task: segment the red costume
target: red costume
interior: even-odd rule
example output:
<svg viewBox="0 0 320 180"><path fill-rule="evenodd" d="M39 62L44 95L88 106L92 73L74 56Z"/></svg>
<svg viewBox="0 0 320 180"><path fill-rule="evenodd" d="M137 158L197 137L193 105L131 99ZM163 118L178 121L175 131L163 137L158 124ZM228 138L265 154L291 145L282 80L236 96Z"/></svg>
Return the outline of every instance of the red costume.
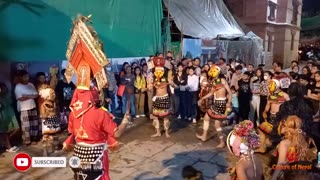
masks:
<svg viewBox="0 0 320 180"><path fill-rule="evenodd" d="M67 80L71 80L74 73L77 71L77 88L73 95L73 96L70 106L72 113L70 113L69 120L68 129L71 134L64 143L65 147L75 142L74 155L80 159L80 167L71 169L75 172L74 179L89 179L110 180L108 171L109 167L108 160L108 153L107 149L118 144L114 136L118 126L112 120L113 116L106 111L96 106L99 98L97 89L90 88L90 82L93 74L97 83L99 90L105 86L107 82L103 67L109 63L102 50L102 44L99 40L96 33L92 27L87 27L86 22L90 17L79 16L75 21L67 52L67 56L69 63L66 73Z"/></svg>
<svg viewBox="0 0 320 180"><path fill-rule="evenodd" d="M108 170L109 170L108 153L107 148L117 145L117 141L114 137L114 134L117 129L116 123L112 121L112 116L107 112L100 108L97 108L94 103L98 95L94 90L86 91L88 90L81 90L77 89L74 94L71 104L71 108L72 112L69 118L69 124L68 129L71 134L69 138L64 142L67 144L72 144L74 139L76 143L74 151L74 156L80 157L81 163L81 168L73 169L76 176L85 174L88 179L110 180Z"/></svg>

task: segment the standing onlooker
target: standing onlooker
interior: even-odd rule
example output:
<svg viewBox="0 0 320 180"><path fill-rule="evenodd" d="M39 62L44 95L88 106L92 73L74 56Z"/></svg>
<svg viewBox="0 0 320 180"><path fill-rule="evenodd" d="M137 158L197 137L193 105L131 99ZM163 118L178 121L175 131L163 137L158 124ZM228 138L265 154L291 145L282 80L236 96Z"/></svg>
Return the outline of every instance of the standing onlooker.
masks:
<svg viewBox="0 0 320 180"><path fill-rule="evenodd" d="M248 64L247 66L247 70L250 74L250 77L256 76L255 75L254 65L252 64Z"/></svg>
<svg viewBox="0 0 320 180"><path fill-rule="evenodd" d="M260 103L259 110L260 124L264 122L263 118L263 113L267 104L268 100L269 92L269 84L274 74L269 71L265 71L263 76L263 80L260 84L260 92L259 90L260 96Z"/></svg>
<svg viewBox="0 0 320 180"><path fill-rule="evenodd" d="M148 71L148 67L146 63L142 64L142 74L146 79L147 77Z"/></svg>
<svg viewBox="0 0 320 180"><path fill-rule="evenodd" d="M141 115L141 117L145 117L144 111L145 101L145 93L147 89L146 88L146 82L145 78L142 74L141 69L138 67L137 66L134 70L135 79L134 83L135 89L135 104L136 116L138 119Z"/></svg>
<svg viewBox="0 0 320 180"><path fill-rule="evenodd" d="M309 66L304 66L302 69L301 74L303 74L307 75L311 77L312 73L311 74L311 70Z"/></svg>
<svg viewBox="0 0 320 180"><path fill-rule="evenodd" d="M145 63L146 65L146 60L147 59L144 58L140 59L140 64L141 68Z"/></svg>
<svg viewBox="0 0 320 180"><path fill-rule="evenodd" d="M183 97L180 88L181 86L185 86L187 83L187 79L188 79L187 75L183 70L183 64L181 63L180 62L177 66L177 73L175 73L173 81L174 85L174 93L175 111L175 115L179 118L177 119L181 119L181 116L186 114L182 114L182 107L186 106L181 103L185 102L181 99L186 97L184 95Z"/></svg>
<svg viewBox="0 0 320 180"><path fill-rule="evenodd" d="M68 83L65 75L65 70L64 68L61 72L62 80L58 81L58 83L55 89L55 91L57 98L60 110L61 114L62 113L61 117L64 118L68 118L69 116L70 108L69 108L73 95L74 91L76 87L72 81L69 82L71 83Z"/></svg>
<svg viewBox="0 0 320 180"><path fill-rule="evenodd" d="M250 102L252 98L252 93L250 89L250 82L249 77L250 79L250 73L246 71L242 76L242 79L238 81L238 82L235 87L238 92L238 96L239 104L241 104L241 106L239 106L239 112L242 120L247 120L249 115L250 109Z"/></svg>
<svg viewBox="0 0 320 180"><path fill-rule="evenodd" d="M230 86L235 86L235 88L238 84L238 81L241 80L242 76L242 71L243 67L241 65L237 65L235 68L235 73L233 73L231 81Z"/></svg>
<svg viewBox="0 0 320 180"><path fill-rule="evenodd" d="M195 72L193 73L199 77L201 74L200 62L200 58L196 58L193 60L193 64L194 70Z"/></svg>
<svg viewBox="0 0 320 180"><path fill-rule="evenodd" d="M47 83L46 80L46 74L43 72L38 72L36 75L36 81L35 86L38 90L39 88L42 84L46 84Z"/></svg>
<svg viewBox="0 0 320 180"><path fill-rule="evenodd" d="M239 64L243 67L242 72L243 73L247 71L248 71L247 68L247 66L245 62L241 61L240 60L241 63Z"/></svg>
<svg viewBox="0 0 320 180"><path fill-rule="evenodd" d="M132 67L132 71L134 71L135 68L138 67L138 63L137 62L133 62L131 66Z"/></svg>
<svg viewBox="0 0 320 180"><path fill-rule="evenodd" d="M300 72L299 66L293 66L292 68L292 72L299 74Z"/></svg>
<svg viewBox="0 0 320 180"><path fill-rule="evenodd" d="M316 74L315 72L315 79L314 77L315 82L312 86L308 91L307 97L311 100L313 104L314 116L315 116L314 119L317 116L319 116L320 98L320 72L319 70ZM316 118L319 119L319 117Z"/></svg>
<svg viewBox="0 0 320 180"><path fill-rule="evenodd" d="M208 77L208 71L203 70L201 73L200 82L200 88L199 97L200 99L205 96L209 93L211 92L211 90ZM210 107L208 101L210 99L207 99L203 101L202 104L199 105L199 111L201 120L202 119Z"/></svg>
<svg viewBox="0 0 320 180"><path fill-rule="evenodd" d="M316 72L319 71L319 67L317 65L313 64L311 68L311 78L314 79Z"/></svg>
<svg viewBox="0 0 320 180"><path fill-rule="evenodd" d="M149 117L151 119L153 119L153 114L152 110L153 102L152 100L154 92L154 75L152 71L149 71L147 74L146 82L147 84L147 102Z"/></svg>
<svg viewBox="0 0 320 180"><path fill-rule="evenodd" d="M126 111L127 113L128 104L130 108L130 113L132 118L135 118L135 111L134 94L134 84L135 78L133 74L132 73L132 69L129 65L125 70L126 74L121 78L121 84L125 86L125 90L123 95L122 98L122 111L123 115Z"/></svg>
<svg viewBox="0 0 320 180"><path fill-rule="evenodd" d="M198 77L195 73L195 68L190 68L189 70L189 74L187 82L187 90L189 91L188 94L189 94L188 99L187 97L189 107L188 110L188 115L190 121L192 118L193 123L196 123L197 111L197 102L199 86L199 75Z"/></svg>
<svg viewBox="0 0 320 180"><path fill-rule="evenodd" d="M19 148L16 146L12 146L10 142L10 137L11 137L16 134L19 130L19 126L13 109L11 105L11 99L8 93L8 91L7 87L4 83L0 82L0 135L3 139L8 152L16 152Z"/></svg>
<svg viewBox="0 0 320 180"><path fill-rule="evenodd" d="M226 64L226 60L223 58L219 58L218 62L217 63L217 64L220 68L221 73L219 74L224 74L222 75L227 76L228 68Z"/></svg>
<svg viewBox="0 0 320 180"><path fill-rule="evenodd" d="M291 67L292 68L296 66L299 66L299 62L294 60L292 61L291 62L290 68Z"/></svg>
<svg viewBox="0 0 320 180"><path fill-rule="evenodd" d="M272 63L272 67L273 73L277 74L282 72L283 66L283 64L279 62L276 61Z"/></svg>
<svg viewBox="0 0 320 180"><path fill-rule="evenodd" d="M122 78L125 74L127 67L129 67L130 66L128 62L124 62L122 66L122 68L120 72L120 78Z"/></svg>
<svg viewBox="0 0 320 180"><path fill-rule="evenodd" d="M108 83L108 87L104 89L105 98L106 97L111 98L109 103L105 102L105 103L109 104L110 103L110 108L109 111L114 114L116 113L116 101L117 87L117 83L114 72L112 70L111 66L107 66L106 69L106 75Z"/></svg>
<svg viewBox="0 0 320 180"><path fill-rule="evenodd" d="M229 121L229 125L231 125L235 123L237 123L238 125L239 117L238 119L239 113L239 108L238 93L235 88L236 87L232 86L230 88L232 95L232 110L230 114L230 116L229 114L227 118Z"/></svg>
<svg viewBox="0 0 320 180"><path fill-rule="evenodd" d="M29 82L29 76L28 72L24 71L20 71L20 76L21 80L20 83L16 85L15 90L15 94L18 101L18 110L21 114L21 123L22 135L23 143L26 145L30 145L32 141L35 145L41 136L41 126L40 119L37 112L35 99L38 98L38 94L36 89L33 84Z"/></svg>
<svg viewBox="0 0 320 180"><path fill-rule="evenodd" d="M260 107L260 86L263 79L263 70L259 68L255 71L255 73L253 77L252 77L250 81L251 89L253 95L252 96L249 119L254 122L256 122L257 123L253 123L258 127L260 123L259 124L260 115L259 117Z"/></svg>

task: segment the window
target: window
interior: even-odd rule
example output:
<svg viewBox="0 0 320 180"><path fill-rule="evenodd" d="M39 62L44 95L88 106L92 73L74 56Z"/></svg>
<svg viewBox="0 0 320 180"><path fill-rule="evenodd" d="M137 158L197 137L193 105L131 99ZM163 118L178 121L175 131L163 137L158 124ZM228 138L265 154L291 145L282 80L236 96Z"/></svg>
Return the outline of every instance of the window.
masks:
<svg viewBox="0 0 320 180"><path fill-rule="evenodd" d="M269 13L268 20L271 21L275 21L276 19L276 12L277 4L269 0L268 7L269 5Z"/></svg>
<svg viewBox="0 0 320 180"><path fill-rule="evenodd" d="M295 50L294 49L295 41L295 32L291 32L291 51Z"/></svg>
<svg viewBox="0 0 320 180"><path fill-rule="evenodd" d="M298 0L292 0L292 8L293 6L292 19L291 24L297 25L298 13L299 13L298 11L300 4Z"/></svg>

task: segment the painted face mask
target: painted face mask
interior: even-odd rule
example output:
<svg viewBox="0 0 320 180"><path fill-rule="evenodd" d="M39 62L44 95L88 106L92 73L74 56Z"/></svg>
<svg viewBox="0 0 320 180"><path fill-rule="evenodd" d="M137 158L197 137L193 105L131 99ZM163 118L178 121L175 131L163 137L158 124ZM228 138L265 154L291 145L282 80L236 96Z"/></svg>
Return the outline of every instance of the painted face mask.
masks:
<svg viewBox="0 0 320 180"><path fill-rule="evenodd" d="M270 93L272 93L276 91L280 86L280 82L278 80L274 79L273 78L269 85L269 89Z"/></svg>
<svg viewBox="0 0 320 180"><path fill-rule="evenodd" d="M160 67L156 67L158 68L155 68L155 70L154 74L158 82L160 82L160 79L163 77L164 73L164 68Z"/></svg>
<svg viewBox="0 0 320 180"><path fill-rule="evenodd" d="M220 72L220 68L218 66L214 65L210 68L210 69L208 73L208 75L214 78L218 77L218 76Z"/></svg>

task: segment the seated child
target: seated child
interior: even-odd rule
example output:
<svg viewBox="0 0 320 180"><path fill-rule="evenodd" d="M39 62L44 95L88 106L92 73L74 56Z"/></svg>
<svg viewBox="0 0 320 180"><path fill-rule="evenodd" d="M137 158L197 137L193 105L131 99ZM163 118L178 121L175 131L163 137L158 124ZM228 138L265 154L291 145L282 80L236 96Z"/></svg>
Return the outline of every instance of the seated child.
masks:
<svg viewBox="0 0 320 180"><path fill-rule="evenodd" d="M230 89L232 93L232 110L231 114L227 117L229 121L229 125L236 124L234 123L238 123L238 119L237 117L239 113L239 107L238 96L238 92L236 91L235 86L231 86Z"/></svg>

